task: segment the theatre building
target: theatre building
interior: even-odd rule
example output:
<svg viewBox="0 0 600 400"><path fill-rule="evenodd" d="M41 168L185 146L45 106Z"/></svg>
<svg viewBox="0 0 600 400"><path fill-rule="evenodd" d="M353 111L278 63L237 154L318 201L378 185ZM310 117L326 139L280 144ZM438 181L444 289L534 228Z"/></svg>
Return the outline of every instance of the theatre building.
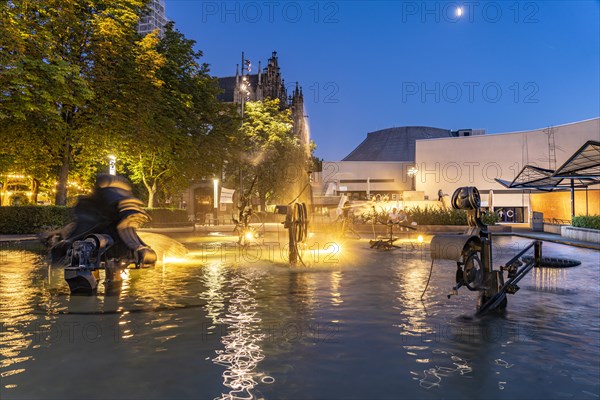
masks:
<svg viewBox="0 0 600 400"><path fill-rule="evenodd" d="M323 170L315 179L314 191L317 205L334 204L329 198L345 193L355 202L373 198L399 202L400 206L411 207L417 205L441 206L438 194L451 195L459 186L476 186L482 194L482 207L487 207L491 196L494 209L505 223L529 223L532 210L542 212L546 219L571 220L569 180L552 180L553 187L530 185L526 182L544 182L533 175L538 174L540 178L549 177L569 160L588 141L600 141L600 117L579 122L527 131L489 134L481 130L465 129L455 131L429 127L400 127L369 133L366 139L342 161L328 161L323 163ZM575 215L600 214L599 181L576 179L574 193ZM585 161L588 172L599 174L600 168L598 146L591 146L578 158Z"/></svg>

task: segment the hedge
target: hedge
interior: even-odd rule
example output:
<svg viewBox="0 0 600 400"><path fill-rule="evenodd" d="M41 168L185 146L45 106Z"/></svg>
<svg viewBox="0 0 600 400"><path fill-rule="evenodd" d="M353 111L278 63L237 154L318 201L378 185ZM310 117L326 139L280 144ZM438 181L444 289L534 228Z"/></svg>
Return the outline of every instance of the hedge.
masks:
<svg viewBox="0 0 600 400"><path fill-rule="evenodd" d="M430 207L426 207L422 210L419 206L411 209L407 212L411 220L415 222L419 225L467 225L467 221L466 212L462 210L448 209L442 209Z"/></svg>
<svg viewBox="0 0 600 400"><path fill-rule="evenodd" d="M49 230L58 229L63 227L72 221L71 208L58 206L4 206L0 208L0 234L34 234ZM166 224L188 222L188 218L186 210L180 209L155 208L146 210L153 220L145 225L152 226L152 224Z"/></svg>
<svg viewBox="0 0 600 400"><path fill-rule="evenodd" d="M577 227L595 229L600 230L600 215L592 215L590 216L577 216L573 217L572 224L573 227Z"/></svg>
<svg viewBox="0 0 600 400"><path fill-rule="evenodd" d="M58 229L71 222L72 218L70 208L58 206L4 206L0 208L0 234L29 234L38 233L45 230Z"/></svg>
<svg viewBox="0 0 600 400"><path fill-rule="evenodd" d="M164 208L148 208L146 210L151 217L151 221L143 225L145 226L149 226L161 224L169 224L188 223L188 215L186 209Z"/></svg>

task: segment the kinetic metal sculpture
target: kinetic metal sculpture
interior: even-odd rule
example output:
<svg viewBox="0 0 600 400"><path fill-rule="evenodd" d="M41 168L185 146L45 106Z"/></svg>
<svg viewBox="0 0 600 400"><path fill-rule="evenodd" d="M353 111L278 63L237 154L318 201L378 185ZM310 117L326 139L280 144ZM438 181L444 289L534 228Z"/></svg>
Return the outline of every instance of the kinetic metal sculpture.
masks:
<svg viewBox="0 0 600 400"><path fill-rule="evenodd" d="M120 287L121 281L120 272L132 264L137 268L154 266L157 258L155 252L138 237L136 230L143 222L150 220L148 214L143 210L141 201L133 196L130 183L124 178L101 173L97 178L95 187L90 195L80 197L74 209L75 221L64 228L60 234L61 240L51 248L52 262L65 264L65 279L69 285L72 293L93 293L97 289L100 268L106 270L105 281L108 290Z"/></svg>
<svg viewBox="0 0 600 400"><path fill-rule="evenodd" d="M457 290L463 286L480 293L477 304L477 316L492 310L505 308L507 303L506 293L513 294L519 290L517 283L535 266L539 266L542 258L542 241L535 240L498 270L493 270L492 259L492 234L487 230L487 226L481 221L480 200L479 191L474 187L461 187L454 192L451 202L453 208L462 210L466 210L469 229L464 235L435 235L430 243L432 261L440 259L457 261L456 283L448 297L457 294ZM534 247L534 256L528 258L523 255ZM506 283L502 274L507 271L507 278Z"/></svg>

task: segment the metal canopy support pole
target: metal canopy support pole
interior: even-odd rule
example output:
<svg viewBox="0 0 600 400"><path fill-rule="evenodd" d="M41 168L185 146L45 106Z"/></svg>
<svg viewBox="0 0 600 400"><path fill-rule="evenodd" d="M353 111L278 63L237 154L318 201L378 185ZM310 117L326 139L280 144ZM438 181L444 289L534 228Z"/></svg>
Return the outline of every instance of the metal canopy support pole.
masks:
<svg viewBox="0 0 600 400"><path fill-rule="evenodd" d="M585 187L586 199L586 216L588 216L589 215L588 210L588 186Z"/></svg>
<svg viewBox="0 0 600 400"><path fill-rule="evenodd" d="M570 180L571 202L571 218L572 220L575 215L575 196L574 183L574 179L572 179Z"/></svg>

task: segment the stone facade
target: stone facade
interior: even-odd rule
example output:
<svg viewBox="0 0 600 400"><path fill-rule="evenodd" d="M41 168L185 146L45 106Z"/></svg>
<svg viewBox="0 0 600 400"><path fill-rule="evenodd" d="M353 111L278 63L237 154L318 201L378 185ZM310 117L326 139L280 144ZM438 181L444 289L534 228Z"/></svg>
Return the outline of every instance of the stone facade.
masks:
<svg viewBox="0 0 600 400"><path fill-rule="evenodd" d="M240 71L240 64L236 65L236 72L235 76L219 78L219 84L223 92L219 97L221 101L239 104L241 109L242 101L260 101L267 98L274 99L279 99L282 109L291 109L293 124L292 134L299 138L300 142L308 148L309 141L308 132L305 120L302 88L297 81L289 94L279 66L277 52L274 51L268 61L264 70L258 62L257 74L247 73L247 65L242 66L244 71Z"/></svg>

